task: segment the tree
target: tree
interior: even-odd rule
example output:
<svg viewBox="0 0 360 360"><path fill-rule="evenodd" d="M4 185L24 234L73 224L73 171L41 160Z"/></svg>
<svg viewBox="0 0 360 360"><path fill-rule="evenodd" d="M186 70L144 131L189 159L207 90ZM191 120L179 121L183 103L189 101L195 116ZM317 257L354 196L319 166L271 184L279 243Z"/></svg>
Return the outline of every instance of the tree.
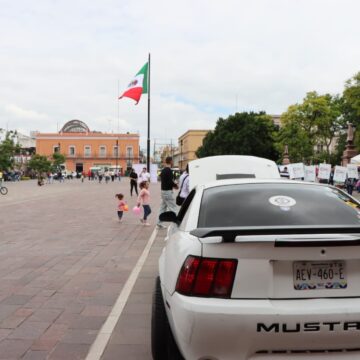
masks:
<svg viewBox="0 0 360 360"><path fill-rule="evenodd" d="M345 122L349 122L353 124L359 130L355 132L355 144L360 152L360 90L360 71L351 78L346 81L345 86L343 93L343 109L344 118Z"/></svg>
<svg viewBox="0 0 360 360"><path fill-rule="evenodd" d="M54 153L52 156L53 162L53 166L55 167L59 167L61 164L65 163L66 158L65 157L63 154L58 153Z"/></svg>
<svg viewBox="0 0 360 360"><path fill-rule="evenodd" d="M318 116L316 120L316 137L317 144L322 145L326 148L324 150L326 157L326 161L330 161L330 146L336 136L338 136L343 126L343 118L341 110L342 108L342 102L341 98L337 95L333 96L329 94L327 94L318 97L318 102L321 107L321 111Z"/></svg>
<svg viewBox="0 0 360 360"><path fill-rule="evenodd" d="M299 162L297 161L308 162L313 161L320 156L314 152L315 145L322 145L324 149L320 157L329 162L331 157L330 150L330 146L335 137L339 134L343 121L341 114L341 98L338 96L333 96L329 94L319 95L315 92L309 92L300 104L291 105L286 112L282 114L281 121L283 125L278 134L277 143L278 150L282 151L286 143L289 147L289 156L292 162Z"/></svg>
<svg viewBox="0 0 360 360"><path fill-rule="evenodd" d="M288 112L280 117L283 125L279 131L277 137L277 142L276 146L279 152L283 152L286 145L288 145L289 155L291 162L296 162L309 161L313 154L313 146L312 142L310 138L302 127L300 123L296 121L293 117L293 109L289 108Z"/></svg>
<svg viewBox="0 0 360 360"><path fill-rule="evenodd" d="M203 141L203 145L197 150L196 154L199 158L216 155L252 155L277 160L278 154L274 146L274 133L276 129L272 121L271 117L262 112L257 113L249 112L231 114L227 119L219 118L218 120L215 129L207 134Z"/></svg>
<svg viewBox="0 0 360 360"><path fill-rule="evenodd" d="M16 145L14 140L17 134L16 131L6 131L5 135L5 139L0 143L0 170L3 171L7 171L13 169L14 165L14 156L19 153L20 149L20 147L17 143ZM4 132L4 130L0 128L0 132Z"/></svg>
<svg viewBox="0 0 360 360"><path fill-rule="evenodd" d="M38 154L34 154L31 158L28 163L28 167L36 172L39 179L41 179L43 173L44 173L48 172L51 168L52 164L50 160L48 160L46 156L43 156Z"/></svg>

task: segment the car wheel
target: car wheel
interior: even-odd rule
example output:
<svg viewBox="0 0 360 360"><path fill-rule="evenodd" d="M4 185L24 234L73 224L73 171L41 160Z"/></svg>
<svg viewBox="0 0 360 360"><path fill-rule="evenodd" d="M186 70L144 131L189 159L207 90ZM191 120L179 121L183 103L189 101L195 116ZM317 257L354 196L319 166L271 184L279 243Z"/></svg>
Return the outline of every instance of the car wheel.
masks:
<svg viewBox="0 0 360 360"><path fill-rule="evenodd" d="M0 191L2 195L6 195L8 193L8 189L5 187L1 187L0 185Z"/></svg>
<svg viewBox="0 0 360 360"><path fill-rule="evenodd" d="M167 317L163 298L161 290L160 279L158 276L156 279L155 287L153 295L152 311L151 330L151 337L152 355L154 360L184 360L181 354L173 337L169 323Z"/></svg>

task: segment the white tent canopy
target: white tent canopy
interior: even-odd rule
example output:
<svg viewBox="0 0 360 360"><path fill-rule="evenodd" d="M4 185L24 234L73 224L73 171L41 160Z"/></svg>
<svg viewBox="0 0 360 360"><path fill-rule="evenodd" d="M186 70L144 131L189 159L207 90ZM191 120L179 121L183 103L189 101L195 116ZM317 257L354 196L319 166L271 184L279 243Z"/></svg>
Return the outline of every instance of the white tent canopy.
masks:
<svg viewBox="0 0 360 360"><path fill-rule="evenodd" d="M357 155L350 160L351 164L355 164L360 165L360 154L358 155Z"/></svg>

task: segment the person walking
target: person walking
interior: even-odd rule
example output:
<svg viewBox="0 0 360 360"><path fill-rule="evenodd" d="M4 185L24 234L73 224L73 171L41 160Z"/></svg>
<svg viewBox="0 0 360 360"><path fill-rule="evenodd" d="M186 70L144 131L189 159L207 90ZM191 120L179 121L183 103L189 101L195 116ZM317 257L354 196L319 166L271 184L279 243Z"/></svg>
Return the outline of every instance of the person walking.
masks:
<svg viewBox="0 0 360 360"><path fill-rule="evenodd" d="M190 191L189 186L189 170L188 163L185 170L182 174L179 179L179 187L180 189L178 194L176 198L176 204L180 206L182 204L189 194Z"/></svg>
<svg viewBox="0 0 360 360"><path fill-rule="evenodd" d="M103 172L101 169L99 172L98 170L98 175L99 183L103 182L102 181L103 176Z"/></svg>
<svg viewBox="0 0 360 360"><path fill-rule="evenodd" d="M64 180L63 176L62 171L58 171L57 176L57 180L58 178L59 183L64 182Z"/></svg>
<svg viewBox="0 0 360 360"><path fill-rule="evenodd" d="M109 170L106 170L104 174L105 180L105 182L107 185L110 180L110 174Z"/></svg>
<svg viewBox="0 0 360 360"><path fill-rule="evenodd" d="M170 211L177 212L177 206L174 199L173 194L173 189L178 189L178 185L174 182L173 178L173 174L171 169L172 163L172 157L168 156L165 160L165 165L160 174L161 188L161 202L159 212L159 216L166 211ZM160 228L166 228L158 218L157 227Z"/></svg>
<svg viewBox="0 0 360 360"><path fill-rule="evenodd" d="M352 195L353 190L354 186L354 181L355 179L350 178L346 178L345 182L345 186L348 194L351 195Z"/></svg>
<svg viewBox="0 0 360 360"><path fill-rule="evenodd" d="M147 219L151 212L150 201L150 193L148 189L150 184L146 181L142 181L139 186L141 190L138 196L137 202L137 206L138 208L142 204L144 211L143 219L139 220L146 226L150 226L150 223L148 223Z"/></svg>
<svg viewBox="0 0 360 360"><path fill-rule="evenodd" d="M139 183L144 182L142 181L146 181L150 183L150 174L151 173L147 172L147 168L145 166L139 176Z"/></svg>
<svg viewBox="0 0 360 360"><path fill-rule="evenodd" d="M118 194L115 195L115 196L119 201L117 209L117 213L119 221L120 222L122 222L123 212L126 211L127 205L125 200L124 199L124 195L120 193Z"/></svg>
<svg viewBox="0 0 360 360"><path fill-rule="evenodd" d="M134 169L132 167L131 172L129 176L130 178L130 193L131 197L134 189L137 196L138 194L137 182L138 176Z"/></svg>

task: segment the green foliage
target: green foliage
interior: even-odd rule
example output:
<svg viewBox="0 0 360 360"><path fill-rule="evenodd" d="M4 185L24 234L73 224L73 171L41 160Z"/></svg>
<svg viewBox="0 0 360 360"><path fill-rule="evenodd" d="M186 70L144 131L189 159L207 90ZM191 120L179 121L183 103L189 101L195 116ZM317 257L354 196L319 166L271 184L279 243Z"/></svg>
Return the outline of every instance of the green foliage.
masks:
<svg viewBox="0 0 360 360"><path fill-rule="evenodd" d="M351 79L347 80L345 84L345 88L343 93L344 101L345 105L349 107L347 110L351 112L354 117L355 122L359 122L360 118L360 72L356 73ZM351 121L351 118L347 119Z"/></svg>
<svg viewBox="0 0 360 360"><path fill-rule="evenodd" d="M36 172L39 178L41 177L43 173L47 172L51 169L52 163L48 160L46 156L38 155L40 154L36 154L31 157L31 158L28 163L28 167Z"/></svg>
<svg viewBox="0 0 360 360"><path fill-rule="evenodd" d="M279 132L277 138L277 149L282 152L286 144L289 146L289 156L292 162L316 162L322 159L328 162L331 159L330 148L331 143L340 131L343 125L343 120L341 112L342 105L341 98L329 94L319 95L315 92L308 92L302 103L289 106L288 110L281 116L282 127ZM315 154L315 145L323 145L324 149L324 154Z"/></svg>
<svg viewBox="0 0 360 360"><path fill-rule="evenodd" d="M338 138L336 149L334 153L333 155L332 153L332 159L331 163L332 165L336 165L341 163L341 158L345 149L346 143L347 134L345 131L341 133L340 134Z"/></svg>
<svg viewBox="0 0 360 360"><path fill-rule="evenodd" d="M20 149L19 145L14 143L14 139L17 135L16 131L6 131L5 138L0 144L0 170L3 171L7 171L13 169L14 165L14 156L19 153ZM0 129L0 132L4 132L4 130Z"/></svg>
<svg viewBox="0 0 360 360"><path fill-rule="evenodd" d="M242 112L231 115L227 119L219 118L214 131L209 132L205 137L203 141L203 145L197 150L196 154L198 158L216 155L250 155L268 158L276 160L279 157L274 145L274 133L276 130L270 116L266 115L265 112L253 113Z"/></svg>
<svg viewBox="0 0 360 360"><path fill-rule="evenodd" d="M357 147L358 151L360 151L360 72L356 73L351 79L347 80L345 84L345 88L343 92L343 99L342 110L344 117L344 122L351 122L359 130L355 134L355 140L354 142Z"/></svg>
<svg viewBox="0 0 360 360"><path fill-rule="evenodd" d="M54 153L52 156L53 162L53 166L55 167L59 167L59 165L63 164L63 162L64 164L66 159L64 155L59 153Z"/></svg>

